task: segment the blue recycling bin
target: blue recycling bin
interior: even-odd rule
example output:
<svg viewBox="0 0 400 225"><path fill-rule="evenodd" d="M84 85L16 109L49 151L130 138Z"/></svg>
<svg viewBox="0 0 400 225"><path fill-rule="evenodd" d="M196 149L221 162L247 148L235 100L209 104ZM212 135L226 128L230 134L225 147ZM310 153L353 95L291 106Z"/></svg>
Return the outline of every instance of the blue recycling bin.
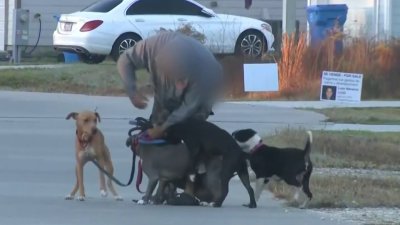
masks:
<svg viewBox="0 0 400 225"><path fill-rule="evenodd" d="M64 58L64 62L67 64L73 63L77 63L81 60L80 59L78 55L74 53L66 52L65 51L63 52Z"/></svg>
<svg viewBox="0 0 400 225"><path fill-rule="evenodd" d="M311 45L314 47L318 46L323 40L325 40L330 32L343 32L343 26L347 20L347 16L348 8L346 4L330 4L328 5L315 5L307 7L307 17L310 27ZM343 46L343 40L335 40L335 49L337 53L342 52Z"/></svg>

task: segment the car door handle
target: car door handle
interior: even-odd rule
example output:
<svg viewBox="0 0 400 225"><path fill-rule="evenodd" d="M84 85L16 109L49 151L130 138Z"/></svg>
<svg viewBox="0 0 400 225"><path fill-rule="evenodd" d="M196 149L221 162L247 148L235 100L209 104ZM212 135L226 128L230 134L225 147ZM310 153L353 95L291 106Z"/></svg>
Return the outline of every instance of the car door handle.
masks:
<svg viewBox="0 0 400 225"><path fill-rule="evenodd" d="M184 18L178 18L178 21L184 22L188 20Z"/></svg>
<svg viewBox="0 0 400 225"><path fill-rule="evenodd" d="M135 19L136 22L145 22L145 20L143 19L137 18L139 19Z"/></svg>

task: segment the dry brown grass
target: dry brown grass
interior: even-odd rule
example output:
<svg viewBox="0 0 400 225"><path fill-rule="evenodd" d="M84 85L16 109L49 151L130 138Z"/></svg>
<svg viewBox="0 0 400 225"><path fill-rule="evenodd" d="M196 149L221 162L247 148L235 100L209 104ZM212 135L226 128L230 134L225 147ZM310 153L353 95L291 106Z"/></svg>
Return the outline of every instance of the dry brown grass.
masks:
<svg viewBox="0 0 400 225"><path fill-rule="evenodd" d="M312 159L316 167L356 168L367 169L377 169L400 170L400 144L399 133L391 132L385 132L379 133L356 131L313 131ZM303 149L305 144L306 134L305 130L293 130L287 129L279 131L274 135L265 138L265 143L281 147L287 147L291 146Z"/></svg>
<svg viewBox="0 0 400 225"><path fill-rule="evenodd" d="M329 37L316 47L307 46L306 33L300 33L299 36L284 34L282 38L282 45L280 50L272 55L268 55L262 60L255 61L258 62L278 62L280 89L279 93L252 92L248 93L244 93L243 88L243 63L248 62L239 58L222 61L226 69L228 77L235 77L232 89L230 96L237 98L266 99L319 99L320 85L320 81L321 75L323 70L356 73L360 73L364 75L362 96L363 99L395 99L400 97L400 90L397 86L400 81L400 65L397 61L400 56L400 39L381 40L381 41L371 38L358 38L341 35L334 35ZM345 44L342 53L335 52L335 43L338 37L343 39Z"/></svg>
<svg viewBox="0 0 400 225"><path fill-rule="evenodd" d="M314 198L309 203L309 208L347 208L376 207L400 207L400 180L391 178L385 179L375 179L351 177L329 176L312 176L310 180L310 188ZM299 203L293 200L293 188L290 187L283 182L272 182L268 186L268 190L272 192L275 197L287 200L287 204L291 206L298 206Z"/></svg>
<svg viewBox="0 0 400 225"><path fill-rule="evenodd" d="M308 109L322 114L328 117L327 122L341 123L364 124L387 125L400 125L400 108L390 107L383 107L361 108L338 108L316 109Z"/></svg>

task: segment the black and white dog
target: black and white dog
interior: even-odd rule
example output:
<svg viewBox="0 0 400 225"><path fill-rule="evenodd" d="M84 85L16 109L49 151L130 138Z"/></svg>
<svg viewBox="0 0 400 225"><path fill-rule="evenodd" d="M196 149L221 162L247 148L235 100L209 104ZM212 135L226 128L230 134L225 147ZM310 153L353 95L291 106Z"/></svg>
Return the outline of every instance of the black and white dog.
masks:
<svg viewBox="0 0 400 225"><path fill-rule="evenodd" d="M312 142L312 135L311 131L308 131L308 138L304 150L293 148L278 148L266 145L262 142L262 138L252 129L242 129L231 133L234 138L241 147L243 151L247 153L251 168L254 172L257 178L255 192L255 198L258 201L262 191L269 180L276 176L280 179L284 180L287 184L298 188L294 197L296 201L298 200L301 189L307 197L303 204L299 207L304 209L312 198L312 194L309 188L309 182L313 167L310 157L311 146Z"/></svg>

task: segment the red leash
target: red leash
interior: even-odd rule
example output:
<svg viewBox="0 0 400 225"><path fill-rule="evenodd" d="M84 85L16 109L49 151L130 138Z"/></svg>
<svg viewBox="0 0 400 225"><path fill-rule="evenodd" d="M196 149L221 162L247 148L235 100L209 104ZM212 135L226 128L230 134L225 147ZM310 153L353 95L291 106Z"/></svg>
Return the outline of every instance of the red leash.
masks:
<svg viewBox="0 0 400 225"><path fill-rule="evenodd" d="M146 193L140 190L140 186L142 182L143 176L142 161L143 160L139 159L138 164L138 170L136 180L136 188L139 193ZM138 154L138 150L139 142L140 135L137 135L134 139L132 145L132 151L134 151L134 154Z"/></svg>
<svg viewBox="0 0 400 225"><path fill-rule="evenodd" d="M142 164L142 160L140 159L138 163L138 170L136 182L136 188L139 193L146 193L142 191L140 189L140 184L142 183L143 173Z"/></svg>

